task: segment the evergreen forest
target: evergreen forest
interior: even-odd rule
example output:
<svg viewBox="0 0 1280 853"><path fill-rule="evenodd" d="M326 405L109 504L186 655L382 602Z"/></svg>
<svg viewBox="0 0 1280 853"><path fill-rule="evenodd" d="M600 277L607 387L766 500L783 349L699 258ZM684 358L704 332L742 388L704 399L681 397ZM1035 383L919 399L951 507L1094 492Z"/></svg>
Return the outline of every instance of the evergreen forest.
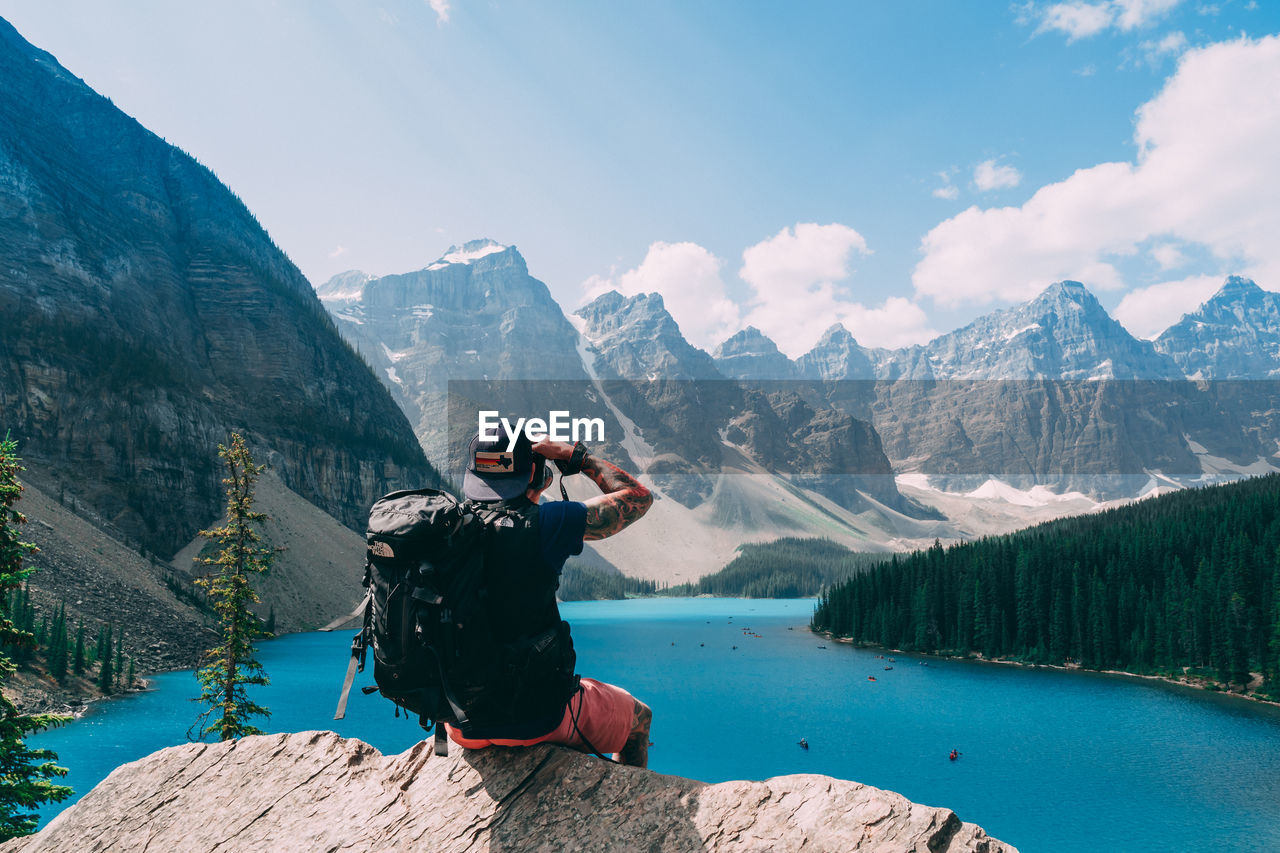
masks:
<svg viewBox="0 0 1280 853"><path fill-rule="evenodd" d="M1015 533L896 556L831 588L820 597L812 627L858 642L905 650L1146 673L1202 676L1212 682L1256 689L1267 696L1280 696L1280 474L1230 484L1179 491L1095 514L1057 520Z"/></svg>
<svg viewBox="0 0 1280 853"><path fill-rule="evenodd" d="M693 583L665 588L660 594L676 596L708 595L753 598L792 598L815 596L823 589L883 561L886 554L854 552L828 539L788 537L765 543L739 545L737 556L722 569Z"/></svg>

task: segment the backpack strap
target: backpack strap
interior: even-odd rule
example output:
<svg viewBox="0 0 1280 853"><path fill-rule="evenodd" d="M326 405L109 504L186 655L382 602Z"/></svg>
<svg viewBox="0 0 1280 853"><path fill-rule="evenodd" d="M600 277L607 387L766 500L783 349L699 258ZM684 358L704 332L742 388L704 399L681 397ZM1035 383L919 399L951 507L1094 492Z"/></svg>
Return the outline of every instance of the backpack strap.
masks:
<svg viewBox="0 0 1280 853"><path fill-rule="evenodd" d="M351 654L335 714L334 719L339 720L344 718L349 695L357 671L363 672L372 628L372 608L373 592L371 587L360 606L353 612L353 616L363 608L363 620L361 630L352 639ZM348 621L351 617L346 617L344 621Z"/></svg>
<svg viewBox="0 0 1280 853"><path fill-rule="evenodd" d="M444 722L436 721L435 725L434 746L434 752L435 756L448 757L448 743L445 726Z"/></svg>

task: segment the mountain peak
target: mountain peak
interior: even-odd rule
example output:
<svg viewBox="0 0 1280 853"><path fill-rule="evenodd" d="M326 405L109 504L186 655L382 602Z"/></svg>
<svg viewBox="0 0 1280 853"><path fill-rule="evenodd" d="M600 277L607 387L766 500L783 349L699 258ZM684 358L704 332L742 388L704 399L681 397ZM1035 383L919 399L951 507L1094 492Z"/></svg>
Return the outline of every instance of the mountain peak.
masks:
<svg viewBox="0 0 1280 853"><path fill-rule="evenodd" d="M856 346L858 345L856 340L852 334L842 323L837 322L825 330L821 336L816 346L823 346L835 344L844 344Z"/></svg>
<svg viewBox="0 0 1280 853"><path fill-rule="evenodd" d="M363 298L365 286L372 278L369 274L356 270L349 270L335 275L325 282L315 287L316 292L320 299L327 302L348 301L357 301Z"/></svg>
<svg viewBox="0 0 1280 853"><path fill-rule="evenodd" d="M740 379L783 379L792 378L797 374L796 366L778 348L775 342L754 326L747 326L720 344L713 354L718 368L728 377Z"/></svg>
<svg viewBox="0 0 1280 853"><path fill-rule="evenodd" d="M779 353L776 343L755 326L748 325L725 340L718 346L714 355L718 358L725 354L737 354L746 352L767 353Z"/></svg>
<svg viewBox="0 0 1280 853"><path fill-rule="evenodd" d="M442 269L448 266L457 264L468 265L482 258L495 254L510 251L518 257L519 255L514 246L508 246L489 239L485 238L466 242L461 246L451 245L445 254L426 268L428 270Z"/></svg>
<svg viewBox="0 0 1280 853"><path fill-rule="evenodd" d="M1247 277L1231 275L1212 297L1163 332L1155 341L1155 348L1173 359L1187 376L1200 379L1273 379L1280 375L1280 294L1264 290Z"/></svg>
<svg viewBox="0 0 1280 853"><path fill-rule="evenodd" d="M1079 281L1071 280L1062 280L1051 284L1047 287L1036 297L1029 304L1038 306L1071 304L1083 307L1091 307L1099 304L1092 292Z"/></svg>
<svg viewBox="0 0 1280 853"><path fill-rule="evenodd" d="M1229 275L1222 286L1213 298L1232 296L1250 296L1264 292L1252 279L1237 275Z"/></svg>

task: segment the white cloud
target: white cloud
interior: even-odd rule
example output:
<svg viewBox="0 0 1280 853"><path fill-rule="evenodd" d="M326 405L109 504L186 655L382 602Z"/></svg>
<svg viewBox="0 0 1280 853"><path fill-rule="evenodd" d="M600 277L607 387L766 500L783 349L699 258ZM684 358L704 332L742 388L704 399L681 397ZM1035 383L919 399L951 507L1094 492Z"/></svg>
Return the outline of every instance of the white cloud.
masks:
<svg viewBox="0 0 1280 853"><path fill-rule="evenodd" d="M1117 10L1116 23L1123 30L1129 30L1147 25L1165 14L1179 4L1182 0L1114 0L1112 6Z"/></svg>
<svg viewBox="0 0 1280 853"><path fill-rule="evenodd" d="M1222 285L1222 276L1195 276L1183 280L1162 282L1151 286L1134 290L1127 294L1114 311L1112 316L1137 338L1152 339L1209 299Z"/></svg>
<svg viewBox="0 0 1280 853"><path fill-rule="evenodd" d="M1067 35L1069 41L1092 37L1112 27L1125 31L1147 26L1179 4L1182 0L1104 0L1100 2L1087 2L1083 0L1068 0L1048 5L1039 15L1040 23L1035 32L1058 31ZM1034 16L1024 8L1019 14L1019 20L1024 21Z"/></svg>
<svg viewBox="0 0 1280 853"><path fill-rule="evenodd" d="M1015 167L1006 165L998 165L994 159L982 162L976 168L974 174L974 182L981 191L990 191L995 189L1016 187L1021 181L1022 175Z"/></svg>
<svg viewBox="0 0 1280 853"><path fill-rule="evenodd" d="M723 261L702 246L690 242L668 243L659 241L651 244L644 259L639 266L620 275L594 276L583 283L587 301L615 288L626 297L655 291L660 294L668 311L676 321L687 340L703 349L711 349L741 327L739 307L728 297L721 275Z"/></svg>
<svg viewBox="0 0 1280 853"><path fill-rule="evenodd" d="M439 24L448 23L450 12L450 0L427 0L428 5L436 13Z"/></svg>
<svg viewBox="0 0 1280 853"><path fill-rule="evenodd" d="M839 320L863 346L894 348L923 343L937 336L937 331L928 326L928 319L924 311L918 304L902 297L889 297L879 308L868 308L856 303L848 305Z"/></svg>
<svg viewBox="0 0 1280 853"><path fill-rule="evenodd" d="M925 312L917 303L902 297L890 297L877 307L851 300L831 282L819 282L802 291L789 295L784 292L771 292L746 315L745 322L758 328L774 340L782 352L794 359L812 349L826 329L835 323L842 323L861 345L873 347L898 347L927 342L938 334L929 325Z"/></svg>
<svg viewBox="0 0 1280 853"><path fill-rule="evenodd" d="M1162 270L1169 270L1180 266L1186 263L1186 257L1182 251L1175 243L1165 243L1155 246L1151 251L1151 255Z"/></svg>
<svg viewBox="0 0 1280 853"><path fill-rule="evenodd" d="M347 253L348 251L345 247L338 245L335 249L328 254L328 258L335 259Z"/></svg>
<svg viewBox="0 0 1280 853"><path fill-rule="evenodd" d="M1098 34L1113 24L1113 10L1110 3L1095 4L1082 2L1067 2L1054 4L1046 9L1036 32L1056 30L1067 34L1069 42Z"/></svg>
<svg viewBox="0 0 1280 853"><path fill-rule="evenodd" d="M587 301L615 288L626 297L656 291L686 337L693 344L709 351L750 323L775 341L782 352L794 358L808 351L832 323L843 323L861 343L872 346L900 346L927 341L936 335L921 306L910 300L897 296L871 308L851 298L842 282L850 277L854 258L870 253L864 238L856 230L840 224L821 225L800 223L744 250L740 276L748 284L749 296L743 305L730 298L722 277L723 261L705 248L692 242L653 242L640 266L620 274L615 269L603 276L593 276L584 282L584 296Z"/></svg>
<svg viewBox="0 0 1280 853"><path fill-rule="evenodd" d="M936 173L942 182L942 186L935 188L932 192L933 197L946 200L954 200L958 198L959 194L959 188L952 184L951 174L953 170L949 170Z"/></svg>
<svg viewBox="0 0 1280 853"><path fill-rule="evenodd" d="M1153 67L1158 67L1167 57L1176 56L1182 53L1188 45L1188 41L1185 35L1179 30L1166 35L1158 41L1145 41L1141 43L1140 48L1147 64Z"/></svg>
<svg viewBox="0 0 1280 853"><path fill-rule="evenodd" d="M826 328L837 322L843 323L861 342L870 345L896 346L928 340L935 333L928 328L925 313L916 303L900 297L890 298L878 307L869 307L850 298L841 283L850 277L852 260L870 252L862 235L852 228L839 224L822 225L799 224L744 250L740 276L751 287L751 302L745 321L761 329L775 341L783 352L794 359L812 347Z"/></svg>
<svg viewBox="0 0 1280 853"><path fill-rule="evenodd" d="M1161 91L1138 110L1135 137L1139 152L1135 163L1112 162L1081 169L1063 181L1042 187L1023 206L983 209L973 206L933 228L922 240L923 257L912 275L917 293L950 305L1030 298L1051 281L1074 277L1097 289L1123 286L1116 258L1136 255L1146 241L1159 239L1203 246L1226 267L1249 270L1263 286L1280 286L1280 160L1280 90L1258 82L1280 78L1280 35L1215 44L1187 52Z"/></svg>
<svg viewBox="0 0 1280 853"><path fill-rule="evenodd" d="M849 275L848 265L853 255L869 253L865 240L856 230L840 224L822 225L801 222L792 229L784 227L778 234L743 251L743 265L739 275L758 290L777 288L807 288L821 281L832 282L842 280Z"/></svg>

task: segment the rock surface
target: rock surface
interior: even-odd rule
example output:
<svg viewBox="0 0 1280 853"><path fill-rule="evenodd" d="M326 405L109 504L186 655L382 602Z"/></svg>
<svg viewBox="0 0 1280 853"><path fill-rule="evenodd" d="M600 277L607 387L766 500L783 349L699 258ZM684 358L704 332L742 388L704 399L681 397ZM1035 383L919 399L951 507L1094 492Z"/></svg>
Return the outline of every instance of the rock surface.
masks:
<svg viewBox="0 0 1280 853"><path fill-rule="evenodd" d="M246 738L238 742L176 746L121 767L38 834L0 845L0 851L272 851L566 851L570 850L733 851L1015 851L946 809L921 806L891 792L816 775L783 776L761 782L736 781L713 785L613 764L553 746L471 752L452 746L448 758L436 758L425 741L401 755L385 756L369 746L325 731Z"/></svg>
<svg viewBox="0 0 1280 853"><path fill-rule="evenodd" d="M124 542L167 560L219 514L223 504L218 447L233 429L244 434L259 462L270 458L285 484L341 521L359 530L370 502L397 485L436 480L396 402L342 339L306 280L239 200L204 166L139 125L0 20L0 266L0 432L11 428L22 455L45 474L35 485L86 508Z"/></svg>
<svg viewBox="0 0 1280 853"><path fill-rule="evenodd" d="M1199 379L1280 379L1280 294L1263 290L1251 279L1230 275L1216 294L1193 312L1183 316L1179 322L1162 333L1154 342L1155 349L1171 358L1188 377Z"/></svg>

